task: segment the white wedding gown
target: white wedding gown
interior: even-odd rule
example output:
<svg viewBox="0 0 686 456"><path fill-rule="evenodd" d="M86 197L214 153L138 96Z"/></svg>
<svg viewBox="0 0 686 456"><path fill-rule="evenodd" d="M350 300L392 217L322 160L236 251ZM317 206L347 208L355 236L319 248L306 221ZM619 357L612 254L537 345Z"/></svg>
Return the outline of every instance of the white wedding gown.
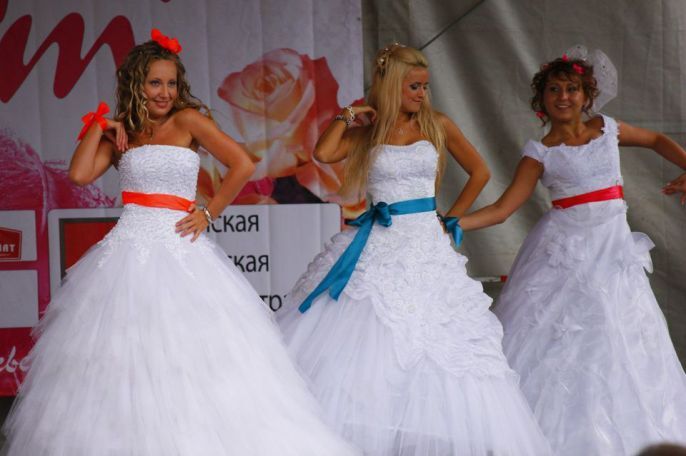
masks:
<svg viewBox="0 0 686 456"><path fill-rule="evenodd" d="M518 386L518 377L508 366L501 347L502 327L489 308L491 300L483 291L480 283L468 277L465 268L466 258L454 251L434 212L394 215L390 227L375 224L350 280L337 301L322 293L303 315L296 308L321 280L351 241L357 230L350 229L336 235L314 260L288 296L284 315L279 319L292 354L311 383L316 396L323 405L329 424L370 456L549 455L549 448ZM376 150L369 177L368 190L372 201L389 203L433 196L438 153L429 141L420 141L407 146L382 146Z"/></svg>
<svg viewBox="0 0 686 456"><path fill-rule="evenodd" d="M626 219L626 205L622 198L550 210L529 233L518 254L505 287L494 309L505 329L504 348L511 366L520 374L522 390L557 455L608 456L633 455L648 444L664 441L686 443L686 377L677 357L662 313L656 301L644 269L651 270L650 249L654 246L645 234L631 232ZM621 184L617 122L604 115L604 134L586 145L547 147L531 140L524 148L524 155L544 163L542 182L549 190L553 200L585 193Z"/></svg>
<svg viewBox="0 0 686 456"><path fill-rule="evenodd" d="M220 248L202 234L194 243L174 232L174 225L186 212L128 204L115 228L68 271L66 281L55 295L37 330L40 336L31 354L32 364L4 430L8 434L7 451L9 456L203 456L346 455L359 454L320 421L321 410L292 364L270 311ZM134 192L171 194L192 200L195 196L200 157L190 149L157 145L132 148L120 160L121 189Z"/></svg>

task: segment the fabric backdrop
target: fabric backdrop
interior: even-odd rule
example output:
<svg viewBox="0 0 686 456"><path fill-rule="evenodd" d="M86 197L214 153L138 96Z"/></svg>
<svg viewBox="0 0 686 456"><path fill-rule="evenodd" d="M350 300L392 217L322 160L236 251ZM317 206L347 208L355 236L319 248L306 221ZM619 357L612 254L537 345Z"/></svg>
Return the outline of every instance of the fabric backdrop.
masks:
<svg viewBox="0 0 686 456"><path fill-rule="evenodd" d="M453 119L485 158L492 172L492 179L474 206L479 207L495 200L509 183L523 147L528 138L540 138L544 132L529 106L531 78L541 63L557 57L576 43L603 50L611 59L619 72L619 95L602 110L607 114L627 123L664 132L685 147L686 143L686 3L682 0L652 0L648 1L608 0L601 2L590 0L459 0L377 0L362 3L364 25L365 79L368 87L371 73L369 65L377 48L394 41L423 48L431 64L431 83L434 105ZM675 199L660 194L662 185L682 172L650 150L622 148L621 155L629 222L633 230L648 234L657 246L651 252L655 271L650 276L651 283L668 322L671 335L682 361L686 365L686 212ZM506 274L526 234L550 205L547 193L540 183L533 198L504 224L478 232L466 233L463 250L469 258L469 272L476 276L496 276ZM443 206L449 205L465 181L466 175L452 162L444 179L440 200Z"/></svg>

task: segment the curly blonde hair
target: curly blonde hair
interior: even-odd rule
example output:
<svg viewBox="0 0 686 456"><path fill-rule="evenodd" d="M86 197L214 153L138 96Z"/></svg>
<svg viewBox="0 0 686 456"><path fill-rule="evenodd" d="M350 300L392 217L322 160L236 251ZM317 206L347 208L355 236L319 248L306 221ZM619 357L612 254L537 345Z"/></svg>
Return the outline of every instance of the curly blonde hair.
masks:
<svg viewBox="0 0 686 456"><path fill-rule="evenodd" d="M117 78L116 105L115 118L123 123L129 137L152 129L143 89L144 83L152 63L159 60L167 60L172 62L176 65L177 73L177 96L174 100L171 114L186 108L190 108L202 111L211 118L210 109L191 93L190 85L185 76L186 70L178 56L151 40L136 46L131 50L122 64L117 70L116 74Z"/></svg>

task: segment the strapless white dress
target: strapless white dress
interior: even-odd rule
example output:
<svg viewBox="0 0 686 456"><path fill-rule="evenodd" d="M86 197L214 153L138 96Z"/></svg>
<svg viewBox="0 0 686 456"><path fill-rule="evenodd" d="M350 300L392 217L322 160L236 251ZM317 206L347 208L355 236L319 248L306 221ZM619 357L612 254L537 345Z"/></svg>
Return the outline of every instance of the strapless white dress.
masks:
<svg viewBox="0 0 686 456"><path fill-rule="evenodd" d="M39 338L31 353L32 365L4 429L8 437L6 450L9 456L203 456L346 455L359 454L321 422L319 407L293 366L269 309L219 247L203 235L193 243L174 232L174 224L187 214L180 211L131 205L126 205L116 227L69 270L62 288L56 293L37 329ZM199 156L190 149L170 146L141 146L127 151L120 161L121 189L146 193L164 193L194 200L199 166Z"/></svg>
<svg viewBox="0 0 686 456"><path fill-rule="evenodd" d="M509 367L501 347L502 327L490 309L491 299L484 293L480 283L468 277L465 268L466 258L454 251L434 212L392 216L392 225L388 227L375 224L350 280L337 301L322 293L303 315L296 308L322 279L356 234L357 229L350 229L336 235L310 265L287 298L285 313L279 320L291 352L311 382L316 396L323 405L329 424L370 456L531 455L541 456L549 454L549 448L518 386L518 377ZM382 146L376 150L369 177L368 191L372 201L390 203L433 196L438 153L428 140L407 146Z"/></svg>

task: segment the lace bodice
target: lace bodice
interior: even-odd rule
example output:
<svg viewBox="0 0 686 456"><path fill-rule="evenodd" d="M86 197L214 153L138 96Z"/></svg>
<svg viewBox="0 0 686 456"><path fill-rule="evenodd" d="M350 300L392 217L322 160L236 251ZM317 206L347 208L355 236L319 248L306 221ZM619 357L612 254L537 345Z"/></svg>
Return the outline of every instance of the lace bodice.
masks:
<svg viewBox="0 0 686 456"><path fill-rule="evenodd" d="M489 310L491 300L483 291L481 284L466 276L466 258L454 251L448 234L443 231L434 211L393 216L390 227L375 224L340 300L351 300L365 306L371 301L378 319L392 332L398 361L403 368L409 368L427 357L446 370L457 375L512 376L501 349L502 329L497 319ZM390 203L434 196L438 154L431 142L424 140L405 146L381 145L374 150L368 178L368 193L370 201ZM348 229L336 235L321 254L316 257L288 297L297 307L320 282L355 236L356 229ZM322 302L314 302L313 307L322 306Z"/></svg>
<svg viewBox="0 0 686 456"><path fill-rule="evenodd" d="M120 180L121 190L145 193L157 193L175 195L190 200L195 199L200 160L198 154L191 150L183 147L164 145L146 145L130 149L124 154L119 163ZM175 231L175 224L189 214L182 211L169 209L146 207L128 203L124 208L117 225L100 243L107 247L106 252L111 252L123 245L132 246L140 262L146 262L152 249L162 248L172 252L180 261L191 248L209 248L211 243L203 234L193 244L189 243L192 236L182 237ZM100 264L104 264L110 256L106 253L101 259Z"/></svg>
<svg viewBox="0 0 686 456"><path fill-rule="evenodd" d="M164 145L146 145L132 148L122 156L119 165L121 187L122 191L169 194L179 196L189 200L195 199L200 160L198 154L189 149L183 147Z"/></svg>
<svg viewBox="0 0 686 456"><path fill-rule="evenodd" d="M438 155L432 143L425 140L421 140L412 144L404 146L392 145L383 145L376 148L374 152L373 160L368 177L368 185L367 190L372 202L376 203L381 202L391 203L404 200L434 196L435 190L435 183Z"/></svg>
<svg viewBox="0 0 686 456"><path fill-rule="evenodd" d="M603 115L603 135L582 146L568 146L564 144L548 147L537 141L529 141L525 146L522 154L541 162L544 166L544 171L540 181L548 189L552 200L577 195L613 186L622 184L618 145L618 128L615 120Z"/></svg>

